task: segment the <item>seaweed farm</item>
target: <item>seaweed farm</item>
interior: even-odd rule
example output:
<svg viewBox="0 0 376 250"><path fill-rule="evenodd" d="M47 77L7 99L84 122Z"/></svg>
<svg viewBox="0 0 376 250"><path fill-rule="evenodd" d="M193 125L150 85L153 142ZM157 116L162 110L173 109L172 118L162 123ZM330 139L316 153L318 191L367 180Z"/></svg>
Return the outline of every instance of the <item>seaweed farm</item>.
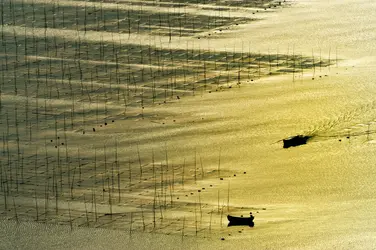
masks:
<svg viewBox="0 0 376 250"><path fill-rule="evenodd" d="M244 1L210 0L122 1L85 1L3 0L0 4L1 39L0 46L0 218L14 222L60 225L73 231L83 228L117 230L128 234L147 233L185 238L208 238L212 236L241 234L242 230L227 227L227 215L244 216L255 215L255 230L271 223L261 216L272 216L273 211L280 209L284 197L277 195L278 185L289 176L282 170L280 158L286 159L288 165L297 161L291 150L307 150L308 145L286 151L272 142L303 132L313 137L312 148L324 143L359 141L367 136L367 142L372 141L374 104L354 101L353 111L344 112L338 107L336 119L318 104L329 102L332 93L342 93L330 82L335 76L342 77L352 70L338 54L338 47L299 49L289 43L263 50L245 37L263 35L255 28L298 4L293 1L250 0ZM294 193L290 198L291 204L309 196L309 186L300 197ZM299 105L316 95L319 101L301 109ZM288 191L295 186L290 180L282 184ZM314 111L318 113L319 120L312 122ZM275 174L270 178L265 169Z"/></svg>

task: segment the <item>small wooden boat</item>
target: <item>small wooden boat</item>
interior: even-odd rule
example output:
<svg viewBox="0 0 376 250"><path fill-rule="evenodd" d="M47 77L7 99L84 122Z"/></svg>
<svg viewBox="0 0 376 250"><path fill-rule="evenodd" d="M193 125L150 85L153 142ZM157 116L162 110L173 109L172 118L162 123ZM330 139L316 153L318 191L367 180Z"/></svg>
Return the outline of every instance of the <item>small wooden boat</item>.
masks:
<svg viewBox="0 0 376 250"><path fill-rule="evenodd" d="M297 135L296 136L292 136L288 138L284 139L283 140L283 148L295 147L296 146L302 145L307 143L307 141L313 136L309 136Z"/></svg>
<svg viewBox="0 0 376 250"><path fill-rule="evenodd" d="M246 225L252 227L254 227L254 221L253 223L254 217L252 214L250 217L237 217L229 215L227 217L229 222L228 226L239 226Z"/></svg>

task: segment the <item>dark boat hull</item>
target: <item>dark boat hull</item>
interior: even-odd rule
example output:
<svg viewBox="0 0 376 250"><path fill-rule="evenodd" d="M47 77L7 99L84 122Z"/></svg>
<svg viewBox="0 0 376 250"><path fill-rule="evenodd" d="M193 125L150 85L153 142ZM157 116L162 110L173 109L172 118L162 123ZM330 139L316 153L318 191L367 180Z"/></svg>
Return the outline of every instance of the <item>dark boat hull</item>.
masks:
<svg viewBox="0 0 376 250"><path fill-rule="evenodd" d="M308 136L298 135L297 136L293 136L285 139L283 139L283 148L295 147L297 146L306 144L307 142L311 137L312 136Z"/></svg>
<svg viewBox="0 0 376 250"><path fill-rule="evenodd" d="M252 227L254 226L254 221L253 223L254 218L253 216L251 217L236 217L228 215L227 217L229 222L228 226L242 226L244 225Z"/></svg>

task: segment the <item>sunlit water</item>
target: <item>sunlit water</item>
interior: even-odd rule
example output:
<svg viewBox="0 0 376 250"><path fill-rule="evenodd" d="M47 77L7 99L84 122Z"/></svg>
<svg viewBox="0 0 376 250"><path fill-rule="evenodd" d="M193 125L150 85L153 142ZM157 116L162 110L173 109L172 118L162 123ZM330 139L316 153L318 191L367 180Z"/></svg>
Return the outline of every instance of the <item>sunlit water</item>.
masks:
<svg viewBox="0 0 376 250"><path fill-rule="evenodd" d="M372 123L376 118L374 102L376 58L374 54L376 33L376 3L369 1L336 1L314 0L310 1L296 1L292 7L271 14L267 19L239 27L235 39L221 38L210 41L210 46L241 48L241 44L250 45L253 52L274 52L320 56L334 60L332 67L306 71L304 77L299 76L293 81L291 76L266 78L253 86L229 92L205 96L199 101L194 99L186 101L180 112L208 114L215 122L204 125L198 133L191 135L191 143L205 149L206 153L216 155L221 146L224 167L233 172L246 170L253 177L231 179L231 203L238 205L244 204L268 208L255 216L256 227L244 234L230 237L223 242L214 236L214 241L202 239L186 240L182 248L208 249L212 248L265 249L295 248L330 249L371 249L375 247L376 237L374 212L376 205L376 171L374 165L376 161L375 146L376 135L351 136L356 132L376 130ZM71 234L65 229L54 229L61 237L61 242L69 242L69 247L79 246L86 249L129 246L134 247L156 248L153 242L166 243L167 248L175 250L181 239L170 236L139 236L146 239L142 246L135 240L128 243L127 236L109 231L96 232L92 235L89 229ZM316 131L318 136L306 145L297 148L283 149L280 140L288 136ZM33 241L33 229L28 227L14 231L12 225L11 240L19 233L24 234L28 230L24 241ZM176 145L175 152L171 152L171 158L177 157L188 145L179 145L171 136L170 143ZM43 247L48 248L49 237L45 234ZM179 109L166 111L179 113ZM65 248L61 243L56 248ZM202 47L209 43L202 41ZM44 231L43 225L38 230ZM150 134L149 141L154 140Z"/></svg>

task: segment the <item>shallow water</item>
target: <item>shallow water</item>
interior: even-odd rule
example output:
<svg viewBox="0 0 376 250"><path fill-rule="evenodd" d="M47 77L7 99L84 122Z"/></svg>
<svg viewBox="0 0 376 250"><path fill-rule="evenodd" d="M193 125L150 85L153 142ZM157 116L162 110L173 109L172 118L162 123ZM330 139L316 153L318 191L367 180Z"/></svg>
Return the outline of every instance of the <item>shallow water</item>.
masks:
<svg viewBox="0 0 376 250"><path fill-rule="evenodd" d="M177 105L160 107L145 112L168 114L166 120L176 119L185 126L179 127L170 126L161 131L159 126L140 128L140 148L158 148L161 138L172 147L169 158L177 163L184 156L191 155L196 146L211 165L215 165L221 147L222 168L230 174L236 173L237 177L225 177L225 182L218 187L225 193L230 185L231 205L264 208L255 215L256 228L246 229L241 235L237 229L222 229L206 239L189 237L182 244L178 236L173 236L146 234L136 235L144 240L142 245L134 238L129 241L128 234L106 230L83 229L72 233L65 227L53 227L53 235L45 235L45 225L18 226L8 221L10 230L4 230L11 240L4 241L7 247L13 245L18 234L25 236L15 244L22 248L36 239L48 243L33 244L42 249L49 249L58 235L67 245L57 244L56 249L69 248L91 249L120 248L128 244L129 248L156 249L163 244L168 249L176 249L176 245L183 244L181 249L237 249L354 249L370 249L376 246L374 209L375 205L376 175L374 168L376 134L346 137L348 133L365 132L370 124L370 130L376 130L376 125L371 124L376 118L374 94L376 90L374 86L376 58L374 57L376 29L376 3L368 1L335 1L315 0L311 1L295 1L292 7L274 12L266 19L240 27L226 34L231 37L200 41L201 48L207 46L224 47L248 50L248 44L253 52L301 54L333 59L334 63L331 67L307 71L293 79L291 75L269 77L239 89L190 98ZM306 145L288 149L282 149L281 139L300 133L310 133L314 131L319 135ZM211 122L193 123L186 121L202 118ZM217 198L213 195L205 198L214 204ZM127 138L133 135L119 134L119 138ZM248 175L240 175L245 170ZM39 233L42 238L34 238Z"/></svg>

